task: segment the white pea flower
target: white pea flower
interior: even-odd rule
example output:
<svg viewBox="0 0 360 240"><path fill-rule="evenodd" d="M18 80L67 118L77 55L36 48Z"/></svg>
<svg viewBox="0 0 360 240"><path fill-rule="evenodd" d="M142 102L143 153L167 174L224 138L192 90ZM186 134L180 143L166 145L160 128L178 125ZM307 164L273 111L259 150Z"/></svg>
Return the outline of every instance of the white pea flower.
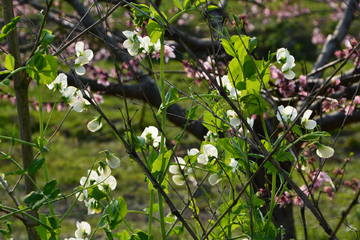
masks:
<svg viewBox="0 0 360 240"><path fill-rule="evenodd" d="M87 201L84 201L86 207L88 207L88 215L92 215L96 213L100 213L102 209L98 202L94 199L92 198Z"/></svg>
<svg viewBox="0 0 360 240"><path fill-rule="evenodd" d="M211 142L215 142L214 141L217 136L217 134L211 131L208 131L206 135L204 137L205 141Z"/></svg>
<svg viewBox="0 0 360 240"><path fill-rule="evenodd" d="M75 47L76 51L76 56L78 57L75 61L75 72L79 75L84 75L85 73L86 72L84 67L82 66L84 65L90 62L90 61L93 57L94 56L92 50L89 49L84 51L84 43L82 42L77 42Z"/></svg>
<svg viewBox="0 0 360 240"><path fill-rule="evenodd" d="M62 99L63 99L65 103L69 103L72 98L73 98L75 93L76 93L77 89L76 87L70 86L66 88L61 92L62 94ZM75 97L74 101L76 99Z"/></svg>
<svg viewBox="0 0 360 240"><path fill-rule="evenodd" d="M199 152L199 150L195 148L191 148L193 149L187 150L187 153L189 156L193 156L198 154Z"/></svg>
<svg viewBox="0 0 360 240"><path fill-rule="evenodd" d="M295 77L295 73L291 70L295 65L295 60L293 56L291 55L290 54L288 50L284 48L279 48L276 55L277 59L277 62L281 64L285 64L282 67L282 71L286 79L292 79Z"/></svg>
<svg viewBox="0 0 360 240"><path fill-rule="evenodd" d="M87 127L89 131L94 132L98 131L102 127L102 123L101 121L102 117L101 115L97 117L91 121L87 124Z"/></svg>
<svg viewBox="0 0 360 240"><path fill-rule="evenodd" d="M221 181L222 178L221 177L218 173L215 173L211 175L210 176L208 179L209 183L214 186L215 185L220 181Z"/></svg>
<svg viewBox="0 0 360 240"><path fill-rule="evenodd" d="M124 48L126 48L131 56L135 56L138 55L139 52L138 51L141 46L141 44L144 44L143 40L137 33L130 31L123 31L122 33L124 34L127 39L123 43Z"/></svg>
<svg viewBox="0 0 360 240"><path fill-rule="evenodd" d="M86 188L87 187L91 185L89 184L92 184L97 181L98 177L98 173L97 175L96 171L90 170L92 171L88 171L88 177L82 177L80 180L80 185ZM78 197L78 201L83 201L88 199L88 197L87 190L85 189L75 195Z"/></svg>
<svg viewBox="0 0 360 240"><path fill-rule="evenodd" d="M297 111L294 107L290 106L288 106L284 108L282 104L281 106L278 107L277 117L278 121L282 124L284 120L284 123L288 123L290 119L290 121L294 121L297 115ZM281 120L282 118L283 120L283 121Z"/></svg>
<svg viewBox="0 0 360 240"><path fill-rule="evenodd" d="M86 106L91 104L90 103L90 102L84 98L82 92L79 90L76 92L78 97L79 98L75 97L70 98L69 103L69 105L73 107L75 111L80 112L81 112L88 107ZM86 95L89 96L87 92L85 90Z"/></svg>
<svg viewBox="0 0 360 240"><path fill-rule="evenodd" d="M54 91L58 90L62 93L67 87L68 85L67 81L67 77L64 73L60 73L55 79L54 81L49 84L47 84L47 87L51 90L55 89L54 90Z"/></svg>
<svg viewBox="0 0 360 240"><path fill-rule="evenodd" d="M203 146L203 154L200 154L197 158L198 162L202 164L206 165L210 159L209 158L213 157L217 158L218 156L218 152L215 146L214 146L210 144L207 144Z"/></svg>
<svg viewBox="0 0 360 240"><path fill-rule="evenodd" d="M185 184L185 180L183 176L181 175L174 175L172 178L173 182L177 185L180 186Z"/></svg>
<svg viewBox="0 0 360 240"><path fill-rule="evenodd" d="M228 116L230 120L230 124L235 127L236 127L241 124L241 121L235 111L231 110L228 110L227 112L227 116Z"/></svg>
<svg viewBox="0 0 360 240"><path fill-rule="evenodd" d="M231 160L229 166L233 168L232 172L234 173L236 170L238 164L238 160L237 162L234 158L229 159Z"/></svg>
<svg viewBox="0 0 360 240"><path fill-rule="evenodd" d="M183 169L185 168L186 164L185 160L183 158L179 157L177 157L177 161L173 166L172 164L169 168L169 171L173 174L180 174ZM180 168L179 166L180 164Z"/></svg>
<svg viewBox="0 0 360 240"><path fill-rule="evenodd" d="M290 56L290 55L289 51L285 48L282 48L278 49L276 54L277 62L280 63L285 63Z"/></svg>
<svg viewBox="0 0 360 240"><path fill-rule="evenodd" d="M84 221L81 222L81 223L77 221L76 223L77 229L75 232L75 237L77 238L81 238L81 239L91 234L91 228L90 224Z"/></svg>
<svg viewBox="0 0 360 240"><path fill-rule="evenodd" d="M110 168L114 169L118 167L120 164L120 159L113 154L109 154L111 153L107 151L105 151L106 155L106 161Z"/></svg>
<svg viewBox="0 0 360 240"><path fill-rule="evenodd" d="M111 170L107 165L104 169L100 167L99 166L98 173L99 171L99 175L96 181L97 181L99 190L104 190L104 188L106 188L110 190L114 190L116 188L117 184L116 178L109 174L111 174Z"/></svg>
<svg viewBox="0 0 360 240"><path fill-rule="evenodd" d="M251 118L247 118L247 122L250 126L252 129L254 125L254 119L252 116Z"/></svg>
<svg viewBox="0 0 360 240"><path fill-rule="evenodd" d="M228 91L231 99L237 99L237 95L240 96L241 94L241 92L239 91L234 87L232 85L228 76L229 75L223 75L221 78L219 77L216 78L218 84L221 88L221 86Z"/></svg>
<svg viewBox="0 0 360 240"><path fill-rule="evenodd" d="M317 148L316 152L319 157L324 158L329 158L333 156L335 151L334 150L334 149L328 146L323 145L319 144L317 144Z"/></svg>
<svg viewBox="0 0 360 240"><path fill-rule="evenodd" d="M292 56L291 55L289 61L286 62L282 67L282 71L284 75L285 78L289 80L291 80L291 79L295 78L295 71L294 73L291 69L295 66L294 60L295 61L294 57Z"/></svg>
<svg viewBox="0 0 360 240"><path fill-rule="evenodd" d="M312 113L312 110L306 110L303 115L301 122L302 126L303 124L305 128L309 130L314 129L316 126L316 121L312 120L309 119Z"/></svg>
<svg viewBox="0 0 360 240"><path fill-rule="evenodd" d="M155 148L158 147L161 140L161 136L158 136L158 130L157 128L153 126L148 126L150 127L146 127L141 135L142 138L145 139L146 143L148 144L152 144Z"/></svg>

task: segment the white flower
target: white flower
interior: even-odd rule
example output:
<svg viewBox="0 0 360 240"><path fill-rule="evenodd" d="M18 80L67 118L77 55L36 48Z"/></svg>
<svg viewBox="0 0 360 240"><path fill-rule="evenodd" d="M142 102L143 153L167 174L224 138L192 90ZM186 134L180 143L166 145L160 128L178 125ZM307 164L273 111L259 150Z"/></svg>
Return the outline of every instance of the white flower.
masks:
<svg viewBox="0 0 360 240"><path fill-rule="evenodd" d="M54 81L49 84L47 84L47 86L50 90L54 89L55 90L60 90L58 91L62 92L66 89L68 85L67 81L67 77L64 73L60 73L55 79Z"/></svg>
<svg viewBox="0 0 360 240"><path fill-rule="evenodd" d="M195 148L191 148L193 149L187 150L187 153L189 156L193 156L198 154L199 152L199 150Z"/></svg>
<svg viewBox="0 0 360 240"><path fill-rule="evenodd" d="M91 234L91 228L90 224L84 221L81 222L81 223L77 221L76 223L77 229L75 232L75 237L78 238L82 238L86 236Z"/></svg>
<svg viewBox="0 0 360 240"><path fill-rule="evenodd" d="M62 93L62 97L65 102L66 103L67 103L72 99L74 95L77 90L77 88L72 86L70 86L66 88L60 93Z"/></svg>
<svg viewBox="0 0 360 240"><path fill-rule="evenodd" d="M241 124L241 121L235 111L231 110L228 110L227 112L227 116L228 116L230 120L230 124L235 127L236 127Z"/></svg>
<svg viewBox="0 0 360 240"><path fill-rule="evenodd" d="M85 68L82 66L88 63L93 57L94 56L92 50L89 49L84 51L84 43L82 42L77 42L75 47L76 51L76 56L78 57L75 61L75 72L79 75L84 75L85 73Z"/></svg>
<svg viewBox="0 0 360 240"><path fill-rule="evenodd" d="M94 199L92 198L87 201L84 201L86 207L88 207L88 215L91 215L96 213L100 213L102 209L101 206L99 206L98 202Z"/></svg>
<svg viewBox="0 0 360 240"><path fill-rule="evenodd" d="M237 99L237 95L240 96L241 94L240 90L239 92L235 87L233 87L229 79L228 75L223 75L221 78L221 79L218 77L216 78L217 82L220 87L222 86L225 90L229 91L230 98L233 99Z"/></svg>
<svg viewBox="0 0 360 240"><path fill-rule="evenodd" d="M297 115L297 111L294 107L290 106L288 106L284 108L282 104L281 106L278 107L277 118L282 125L284 120L284 123L288 123L289 119L291 121L294 121ZM283 120L283 121L281 120L282 118Z"/></svg>
<svg viewBox="0 0 360 240"><path fill-rule="evenodd" d="M141 135L142 138L145 139L146 143L148 144L152 144L155 148L158 147L161 140L161 136L158 136L158 130L157 128L153 126L148 126L150 127L146 127Z"/></svg>
<svg viewBox="0 0 360 240"><path fill-rule="evenodd" d="M102 123L101 121L102 117L100 116L98 116L87 124L87 127L89 131L94 132L98 131L102 127Z"/></svg>
<svg viewBox="0 0 360 240"><path fill-rule="evenodd" d="M110 190L114 190L116 188L117 184L116 178L111 175L111 171L109 167L108 166L104 169L99 167L99 178L98 176L97 181L99 184L98 186L99 190L104 190L104 188L106 188Z"/></svg>
<svg viewBox="0 0 360 240"><path fill-rule="evenodd" d="M161 46L160 39L158 40L156 44L152 43L150 37L146 36L145 37L140 40L142 40L140 46L142 49L143 47L143 53L151 54L152 52L156 52L160 50Z"/></svg>
<svg viewBox="0 0 360 240"><path fill-rule="evenodd" d="M290 56L290 55L289 51L285 48L282 48L278 49L276 54L277 62L280 63L285 63Z"/></svg>
<svg viewBox="0 0 360 240"><path fill-rule="evenodd" d="M238 161L237 161L233 158L229 159L231 160L230 164L228 165L233 168L232 172L234 173L237 167L238 163Z"/></svg>
<svg viewBox="0 0 360 240"><path fill-rule="evenodd" d="M303 115L301 122L302 126L303 124L305 128L309 130L314 129L316 126L316 121L312 120L309 120L310 117L312 113L312 110L306 110Z"/></svg>
<svg viewBox="0 0 360 240"><path fill-rule="evenodd" d="M123 31L122 33L126 36L127 40L126 39L123 43L124 48L126 48L131 56L135 56L138 55L138 49L140 48L141 44L144 44L142 38L135 33L136 32L128 31Z"/></svg>
<svg viewBox="0 0 360 240"><path fill-rule="evenodd" d="M254 125L254 119L252 116L251 118L247 118L247 122L250 126L252 129Z"/></svg>
<svg viewBox="0 0 360 240"><path fill-rule="evenodd" d="M172 179L175 184L180 186L185 184L185 180L183 176L181 175L174 175L172 178Z"/></svg>
<svg viewBox="0 0 360 240"><path fill-rule="evenodd" d="M120 159L113 154L111 154L107 151L105 151L106 155L106 161L110 168L114 169L118 167L120 164Z"/></svg>
<svg viewBox="0 0 360 240"><path fill-rule="evenodd" d="M176 163L173 165L172 165L169 167L169 171L173 174L180 174L182 169L184 169L186 165L186 163L184 159L180 157L177 157ZM180 164L180 168L179 166Z"/></svg>
<svg viewBox="0 0 360 240"><path fill-rule="evenodd" d="M285 64L282 67L282 71L286 79L292 79L295 77L295 73L291 70L295 65L295 60L293 56L291 55L290 54L288 50L284 48L279 48L276 55L277 59L277 62L281 64Z"/></svg>
<svg viewBox="0 0 360 240"><path fill-rule="evenodd" d="M209 183L214 186L215 185L222 179L221 176L220 176L216 173L215 173L211 175L210 176L208 179Z"/></svg>
<svg viewBox="0 0 360 240"><path fill-rule="evenodd" d="M321 145L319 144L316 151L317 155L321 158L329 158L333 156L334 154L334 149L330 147L323 145Z"/></svg>
<svg viewBox="0 0 360 240"><path fill-rule="evenodd" d="M214 142L214 138L218 135L216 133L209 131L208 131L206 135L204 137L205 140L209 142Z"/></svg>
<svg viewBox="0 0 360 240"><path fill-rule="evenodd" d="M210 144L207 144L203 146L203 151L204 153L199 155L197 158L198 162L205 165L208 163L209 159L209 158L213 157L217 158L218 157L218 153L217 148Z"/></svg>
<svg viewBox="0 0 360 240"><path fill-rule="evenodd" d="M73 107L75 111L80 112L81 112L88 107L86 106L91 104L90 103L90 102L84 98L82 93L79 89L76 93L77 93L78 98L76 97L71 97L69 101L69 105ZM86 95L89 96L87 92L85 90Z"/></svg>

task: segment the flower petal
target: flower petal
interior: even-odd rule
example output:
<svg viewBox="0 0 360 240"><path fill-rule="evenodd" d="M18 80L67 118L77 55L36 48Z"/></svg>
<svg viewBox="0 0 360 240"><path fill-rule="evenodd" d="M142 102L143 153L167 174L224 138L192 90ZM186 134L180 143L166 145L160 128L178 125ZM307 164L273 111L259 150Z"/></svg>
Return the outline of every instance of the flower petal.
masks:
<svg viewBox="0 0 360 240"><path fill-rule="evenodd" d="M304 125L306 129L310 130L315 128L317 124L316 121L312 120L307 120L306 122L305 120L305 125Z"/></svg>
<svg viewBox="0 0 360 240"><path fill-rule="evenodd" d="M79 57L82 53L84 50L84 43L82 42L77 42L75 47L76 53L77 56Z"/></svg>
<svg viewBox="0 0 360 240"><path fill-rule="evenodd" d="M210 184L214 186L215 185L221 180L221 177L216 173L211 175L210 176L208 180Z"/></svg>
<svg viewBox="0 0 360 240"><path fill-rule="evenodd" d="M84 75L86 72L85 68L82 66L79 66L75 67L75 72L79 75Z"/></svg>
<svg viewBox="0 0 360 240"><path fill-rule="evenodd" d="M317 155L322 158L329 158L333 156L334 154L334 149L330 147L322 145L316 150Z"/></svg>
<svg viewBox="0 0 360 240"><path fill-rule="evenodd" d="M180 186L185 184L185 180L183 176L181 175L174 175L172 178L172 179L175 184Z"/></svg>

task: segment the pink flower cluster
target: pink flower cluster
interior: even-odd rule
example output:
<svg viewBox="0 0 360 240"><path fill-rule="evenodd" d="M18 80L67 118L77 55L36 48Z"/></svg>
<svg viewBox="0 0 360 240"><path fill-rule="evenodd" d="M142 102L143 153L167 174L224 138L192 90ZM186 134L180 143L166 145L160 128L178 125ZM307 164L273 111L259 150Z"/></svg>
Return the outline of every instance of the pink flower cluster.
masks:
<svg viewBox="0 0 360 240"><path fill-rule="evenodd" d="M286 79L281 71L274 66L270 66L270 69L271 79L276 79L275 85L279 88L278 89L279 93L283 95L284 97L288 97L292 95L293 94L295 90L295 86L296 86L294 81Z"/></svg>
<svg viewBox="0 0 360 240"><path fill-rule="evenodd" d="M344 43L345 49L341 50L338 50L334 53L337 58L344 58L348 57L351 52L358 43L358 41L353 37L347 37L344 41ZM359 67L360 65L360 57L359 59L360 54L360 50L356 50L351 54L350 58L354 63L356 67Z"/></svg>
<svg viewBox="0 0 360 240"><path fill-rule="evenodd" d="M275 9L269 7L270 4L267 4L267 2L273 2L270 0L261 1L261 2L265 7L266 8L261 8L256 4L252 4L250 8L251 13L255 16L253 17L258 17L263 19L263 23L267 24L267 23L271 22L270 19L272 17L276 17L278 22L280 22L288 18L293 18L304 14L308 14L310 11L307 7L303 7L301 3L294 4L294 1L284 1L281 5L277 4Z"/></svg>

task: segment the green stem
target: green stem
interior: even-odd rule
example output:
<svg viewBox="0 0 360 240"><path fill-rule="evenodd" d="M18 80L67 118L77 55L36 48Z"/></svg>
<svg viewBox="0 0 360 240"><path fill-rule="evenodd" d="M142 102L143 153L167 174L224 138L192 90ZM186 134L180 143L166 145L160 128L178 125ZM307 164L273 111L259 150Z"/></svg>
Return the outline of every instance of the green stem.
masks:
<svg viewBox="0 0 360 240"><path fill-rule="evenodd" d="M270 138L268 134L264 118L262 114L260 114L262 125L262 126L264 130L265 136L268 142L270 143Z"/></svg>
<svg viewBox="0 0 360 240"><path fill-rule="evenodd" d="M161 52L160 63L160 81L162 104L164 107L162 115L162 131L165 132L166 126L166 116L167 108L165 105L165 89L164 68L164 34L162 34L160 38L161 44L161 49L160 54ZM165 222L164 217L165 219L164 212L163 203L163 199L162 195L158 192L158 197L160 224L161 231L162 235L162 239L166 239ZM164 143L165 138L164 134L161 134L160 151L160 155L161 153L164 157L163 153L166 151L165 145L165 141ZM162 176L164 176L167 174L164 171L166 164L163 158L161 169Z"/></svg>
<svg viewBox="0 0 360 240"><path fill-rule="evenodd" d="M40 147L41 157L45 159L44 145L44 120L43 109L41 91L40 87L40 83L41 82L37 81L37 93L39 108L39 121L40 141ZM45 181L47 184L50 180L49 173L47 165L47 161L45 160L43 165L45 180ZM55 216L56 214L54 210L53 206L50 202L49 206L50 212L52 216Z"/></svg>
<svg viewBox="0 0 360 240"><path fill-rule="evenodd" d="M11 78L11 76L21 71L26 69L30 69L36 71L31 67L30 67L24 66L26 67L22 67L18 68L10 73L3 81L4 81Z"/></svg>
<svg viewBox="0 0 360 240"><path fill-rule="evenodd" d="M266 229L267 233L268 233L270 226L270 224L274 208L275 208L275 204L276 188L276 176L277 174L273 172L272 175L272 188L271 199L271 203L269 215L267 221L267 231Z"/></svg>
<svg viewBox="0 0 360 240"><path fill-rule="evenodd" d="M29 142L19 139L13 138L14 137L1 136L0 134L0 139L8 140L17 142L19 143L28 145L38 149L40 149L39 146L36 145L36 144Z"/></svg>
<svg viewBox="0 0 360 240"><path fill-rule="evenodd" d="M10 213L0 217L0 221L8 217L16 214L19 213L29 218L38 223L44 227L48 230L52 232L54 230L51 227L47 226L47 225L36 218L25 212L31 210L31 207L29 207L21 209L16 209L12 208L2 205L0 208L0 209L2 208L9 211L13 211Z"/></svg>
<svg viewBox="0 0 360 240"><path fill-rule="evenodd" d="M151 234L152 226L153 212L153 208L154 194L154 190L152 190L154 189L150 190L150 200L149 213L148 228L148 236L152 235Z"/></svg>
<svg viewBox="0 0 360 240"><path fill-rule="evenodd" d="M53 107L50 113L50 115L47 121L47 123L44 130L44 136L45 134L47 129L50 122L50 120L53 114L58 101L57 98L57 91L55 91L55 102Z"/></svg>

